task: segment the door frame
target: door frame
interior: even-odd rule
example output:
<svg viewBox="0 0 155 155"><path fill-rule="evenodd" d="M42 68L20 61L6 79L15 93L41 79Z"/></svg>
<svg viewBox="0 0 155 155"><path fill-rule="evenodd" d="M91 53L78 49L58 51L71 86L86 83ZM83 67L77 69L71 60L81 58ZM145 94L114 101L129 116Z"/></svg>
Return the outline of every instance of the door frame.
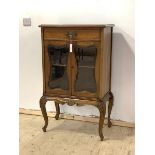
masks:
<svg viewBox="0 0 155 155"><path fill-rule="evenodd" d="M48 47L49 45L54 46L64 46L69 47L69 46L68 42L63 40L59 41L50 40L46 40L45 42L44 40L44 76L45 82L44 80L45 88L45 95L51 96L52 93L54 95L52 96L58 95L67 96L71 96L71 76L70 78L71 73L70 64L71 62L70 57L68 52L68 56L67 63L66 65L67 69L68 85L69 90L68 88L68 90L64 90L60 88L56 88L52 89L48 87L48 83L50 74L50 64L48 52Z"/></svg>
<svg viewBox="0 0 155 155"><path fill-rule="evenodd" d="M78 46L82 47L95 46L97 47L97 54L96 58L95 71L95 76L96 86L97 88L96 93L92 93L87 91L77 91L75 90L75 86L77 71L77 64L75 56L75 51L73 50L71 58L72 62L71 60L71 67L72 65L71 71L72 75L71 73L72 80L71 78L72 82L72 96L82 97L93 98L98 97L99 93L100 85L99 86L99 81L100 75L99 77L100 63L99 65L100 61L100 55L101 49L100 51L101 46L100 41L94 42L96 41L90 41L92 42L88 41L82 42L83 41L79 41L74 43L73 44L73 48L74 50L74 46L78 45Z"/></svg>

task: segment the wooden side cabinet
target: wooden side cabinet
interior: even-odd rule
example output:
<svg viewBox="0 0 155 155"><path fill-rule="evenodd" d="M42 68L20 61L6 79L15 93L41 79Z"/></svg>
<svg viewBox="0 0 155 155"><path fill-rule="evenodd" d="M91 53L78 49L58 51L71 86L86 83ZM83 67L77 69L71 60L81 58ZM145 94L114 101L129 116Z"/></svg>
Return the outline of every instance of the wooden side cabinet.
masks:
<svg viewBox="0 0 155 155"><path fill-rule="evenodd" d="M42 128L45 133L48 125L48 118L45 105L47 101L55 101L56 113L55 119L58 120L60 112L59 104L67 104L71 106L75 104L78 105L92 105L96 106L99 110L100 114L99 123L99 135L102 141L104 138L102 131L106 110L106 101L109 101L108 108L108 126L111 127L110 116L113 104L113 95L111 91L111 65L112 45L112 41L113 23L108 25L40 25L41 29L42 41L42 53L43 75L43 95L40 100L40 106L45 122L44 128Z"/></svg>

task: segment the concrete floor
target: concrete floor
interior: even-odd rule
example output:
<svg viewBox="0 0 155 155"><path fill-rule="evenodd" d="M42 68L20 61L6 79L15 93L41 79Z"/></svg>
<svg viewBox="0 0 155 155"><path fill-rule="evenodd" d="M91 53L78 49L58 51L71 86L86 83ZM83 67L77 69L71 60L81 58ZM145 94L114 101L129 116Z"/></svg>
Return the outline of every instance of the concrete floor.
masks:
<svg viewBox="0 0 155 155"><path fill-rule="evenodd" d="M135 146L134 141L135 136L134 135L134 128L130 128L115 126L110 127L104 126L103 131L105 139L104 141L100 141L98 134L98 124L86 122L61 119L56 121L54 118L49 117L49 123L46 134L42 132L43 121L43 117L39 116L31 115L20 114L20 155L134 155L134 150Z"/></svg>

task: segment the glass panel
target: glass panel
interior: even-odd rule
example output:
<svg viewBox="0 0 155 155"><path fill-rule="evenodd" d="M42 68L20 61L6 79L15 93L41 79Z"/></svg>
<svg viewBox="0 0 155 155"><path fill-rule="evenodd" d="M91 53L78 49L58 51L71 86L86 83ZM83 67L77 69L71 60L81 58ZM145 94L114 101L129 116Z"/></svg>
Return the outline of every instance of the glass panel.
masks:
<svg viewBox="0 0 155 155"><path fill-rule="evenodd" d="M95 72L95 67L97 52L97 48L95 46L92 46L88 47L76 47L75 49L75 53L77 64L77 72L75 86L75 90L78 91L85 91L92 92L92 93L96 92L97 87L96 89Z"/></svg>
<svg viewBox="0 0 155 155"><path fill-rule="evenodd" d="M49 80L48 84L49 88L53 89L56 88L60 88L64 90L67 90L68 89L68 85L67 68L67 64L68 52L68 48L63 46L48 46L48 52L50 64L50 71Z"/></svg>

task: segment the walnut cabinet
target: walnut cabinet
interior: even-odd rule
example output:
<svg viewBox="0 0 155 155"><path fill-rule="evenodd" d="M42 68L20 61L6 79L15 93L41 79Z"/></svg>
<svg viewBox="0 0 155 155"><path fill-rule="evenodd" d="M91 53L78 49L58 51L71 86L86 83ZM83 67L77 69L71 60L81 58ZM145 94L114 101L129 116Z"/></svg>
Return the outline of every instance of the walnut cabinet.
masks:
<svg viewBox="0 0 155 155"><path fill-rule="evenodd" d="M43 95L40 100L40 106L45 123L43 130L45 133L48 123L48 118L46 110L46 101L55 101L56 113L55 119L58 120L60 112L59 104L67 104L71 106L75 104L78 105L92 105L96 106L99 110L100 115L99 120L99 135L102 141L104 138L102 131L106 110L106 101L109 101L108 108L108 126L111 127L110 116L113 104L113 95L111 91L111 65L112 47L112 43L113 23L108 25L40 25L41 29L42 47L43 81Z"/></svg>

